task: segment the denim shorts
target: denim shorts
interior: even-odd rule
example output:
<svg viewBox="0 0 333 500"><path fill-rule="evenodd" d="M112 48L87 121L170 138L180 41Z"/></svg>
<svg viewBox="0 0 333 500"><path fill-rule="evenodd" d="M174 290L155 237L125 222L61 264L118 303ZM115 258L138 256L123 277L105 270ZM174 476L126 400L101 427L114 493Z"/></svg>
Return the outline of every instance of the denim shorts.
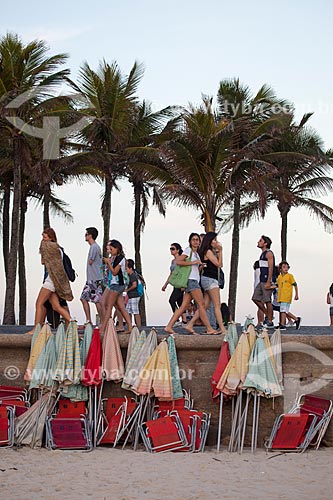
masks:
<svg viewBox="0 0 333 500"><path fill-rule="evenodd" d="M215 288L219 288L217 279L205 276L201 276L201 280L200 282L201 286L204 291L208 291L213 289Z"/></svg>
<svg viewBox="0 0 333 500"><path fill-rule="evenodd" d="M117 294L121 294L123 293L125 289L125 285L114 284L110 284L107 288L112 292L116 292Z"/></svg>
<svg viewBox="0 0 333 500"><path fill-rule="evenodd" d="M199 289L200 289L200 286L198 281L193 279L189 279L187 285L186 289L185 290L186 293L189 293L194 290Z"/></svg>
<svg viewBox="0 0 333 500"><path fill-rule="evenodd" d="M288 313L290 309L290 303L284 302L280 302L280 312L284 313Z"/></svg>

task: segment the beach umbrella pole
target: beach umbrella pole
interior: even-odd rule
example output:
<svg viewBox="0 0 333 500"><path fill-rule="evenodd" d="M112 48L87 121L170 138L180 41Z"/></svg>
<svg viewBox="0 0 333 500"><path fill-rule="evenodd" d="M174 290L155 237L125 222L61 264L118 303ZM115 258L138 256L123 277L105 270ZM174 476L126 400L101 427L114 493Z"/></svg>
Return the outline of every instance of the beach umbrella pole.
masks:
<svg viewBox="0 0 333 500"><path fill-rule="evenodd" d="M260 394L257 394L257 403L256 420L255 435L254 452L256 452L257 447L258 433L259 421L260 403Z"/></svg>
<svg viewBox="0 0 333 500"><path fill-rule="evenodd" d="M149 399L149 394L142 396L142 399L140 403L140 409L137 426L135 431L134 450L136 451L138 446L139 436L139 426L142 422L146 413Z"/></svg>
<svg viewBox="0 0 333 500"><path fill-rule="evenodd" d="M244 443L246 428L247 419L248 409L250 398L250 393L247 393L247 397L245 407L243 414L243 428L242 433L241 444L240 453L244 452L243 451Z"/></svg>
<svg viewBox="0 0 333 500"><path fill-rule="evenodd" d="M255 453L257 446L258 427L259 419L260 398L260 394L256 393L254 395L253 417L252 428L251 453Z"/></svg>
<svg viewBox="0 0 333 500"><path fill-rule="evenodd" d="M224 393L220 392L220 397L219 412L218 429L217 448L217 452L221 451L220 450L221 439L222 429L223 408L223 394Z"/></svg>

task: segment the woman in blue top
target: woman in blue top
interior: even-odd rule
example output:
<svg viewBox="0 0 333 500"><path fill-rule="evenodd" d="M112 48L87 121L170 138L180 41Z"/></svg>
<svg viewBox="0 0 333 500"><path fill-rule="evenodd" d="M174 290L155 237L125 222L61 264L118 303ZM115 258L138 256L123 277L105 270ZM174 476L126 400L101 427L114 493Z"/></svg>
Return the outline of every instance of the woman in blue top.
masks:
<svg viewBox="0 0 333 500"><path fill-rule="evenodd" d="M111 316L112 309L115 305L126 321L128 331L125 333L130 333L132 326L130 317L126 310L123 298L123 293L125 289L124 275L125 273L126 261L122 245L118 240L112 239L109 243L109 248L111 256L110 258L103 258L104 263L109 267L109 279L105 290L103 294L104 301L102 297L102 302L105 309L104 319L103 320L100 327L100 333L104 333L109 320Z"/></svg>
<svg viewBox="0 0 333 500"><path fill-rule="evenodd" d="M202 263L198 253L198 249L200 244L200 236L196 233L191 233L189 237L189 246L184 250L182 254L176 257L176 264L180 266L191 266L191 271L188 280L187 286L185 290L183 301L181 307L175 311L169 322L165 328L165 331L170 334L175 334L173 327L178 318L186 311L192 298L196 302L198 309L200 318L203 324L207 329L207 334L215 334L217 333L210 324L207 316L202 293L199 282L200 280L200 271L199 269ZM191 334L195 334L194 329L187 326L185 327Z"/></svg>

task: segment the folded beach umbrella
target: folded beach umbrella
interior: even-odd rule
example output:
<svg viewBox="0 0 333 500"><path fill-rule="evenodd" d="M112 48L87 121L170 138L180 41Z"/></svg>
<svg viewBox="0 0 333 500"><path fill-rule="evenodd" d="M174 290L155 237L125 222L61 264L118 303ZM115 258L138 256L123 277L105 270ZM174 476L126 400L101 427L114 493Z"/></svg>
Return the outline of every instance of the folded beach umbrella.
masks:
<svg viewBox="0 0 333 500"><path fill-rule="evenodd" d="M103 338L102 353L102 372L103 380L110 381L112 380L118 382L122 380L124 376L124 367L123 358L121 352L117 333L112 319L109 319L105 333Z"/></svg>
<svg viewBox="0 0 333 500"><path fill-rule="evenodd" d="M137 337L137 332L133 329L130 335L129 342L130 353L127 353L125 374L122 385L122 388L126 389L130 389L129 380L130 382L129 375L135 364L135 360L142 348L147 338L146 333L143 329ZM133 333L133 338L131 337Z"/></svg>
<svg viewBox="0 0 333 500"><path fill-rule="evenodd" d="M59 324L56 332L55 341L56 355L58 360L65 338L65 326L63 321L62 320Z"/></svg>
<svg viewBox="0 0 333 500"><path fill-rule="evenodd" d="M52 388L53 384L53 372L55 368L57 359L56 352L55 339L55 335L51 335L46 342L43 349L40 354L37 361L35 366L32 372L31 380L29 385L29 389L38 388L38 389L47 388Z"/></svg>
<svg viewBox="0 0 333 500"><path fill-rule="evenodd" d="M254 324L249 324L247 330L247 334L251 353L257 338L257 333ZM268 336L267 337L268 339Z"/></svg>
<svg viewBox="0 0 333 500"><path fill-rule="evenodd" d="M100 332L98 328L95 328L92 337L88 352L83 369L81 375L81 384L88 386L97 386L101 384L102 378L101 364L102 354L100 336Z"/></svg>
<svg viewBox="0 0 333 500"><path fill-rule="evenodd" d="M81 379L81 383L89 388L88 392L89 404L89 418L91 426L93 430L93 440L94 446L96 446L97 438L96 434L97 424L97 388L102 382L102 371L101 367L102 357L102 353L99 328L95 328L92 337L89 349L82 372ZM92 387L94 387L94 398L92 394Z"/></svg>
<svg viewBox="0 0 333 500"><path fill-rule="evenodd" d="M48 323L45 323L41 329L38 328L38 324L36 327L32 338L30 355L24 378L25 381L30 381L31 379L33 370L37 362L40 355L44 348L47 341L52 334L51 333L50 327Z"/></svg>
<svg viewBox="0 0 333 500"><path fill-rule="evenodd" d="M278 380L277 375L270 351L267 347L264 337L258 336L250 357L248 373L243 383L243 389L247 389L248 392L256 392L263 396L271 398L271 397L282 396L282 390Z"/></svg>
<svg viewBox="0 0 333 500"><path fill-rule="evenodd" d="M127 367L132 355L132 352L137 342L140 335L140 331L139 330L136 326L132 328L131 333L129 339L127 351L125 366Z"/></svg>
<svg viewBox="0 0 333 500"><path fill-rule="evenodd" d="M81 362L82 366L84 366L86 361L93 335L93 329L92 324L89 322L85 324L83 338L80 344L80 350Z"/></svg>
<svg viewBox="0 0 333 500"><path fill-rule="evenodd" d="M220 396L221 391L217 389L217 385L222 376L222 375L226 368L230 359L229 347L229 343L227 341L225 337L222 343L218 360L215 369L211 378L212 399L214 399Z"/></svg>
<svg viewBox="0 0 333 500"><path fill-rule="evenodd" d="M37 401L24 413L15 419L14 441L17 446L28 445L32 447L41 447L42 443L45 422L46 418L52 409L55 400L47 394L45 394Z"/></svg>
<svg viewBox="0 0 333 500"><path fill-rule="evenodd" d="M57 381L63 387L63 391L66 392L66 386L73 384L80 384L81 367L81 363L79 343L77 325L75 321L71 321L64 336L64 338L57 361L53 380Z"/></svg>
<svg viewBox="0 0 333 500"><path fill-rule="evenodd" d="M88 401L88 388L80 382L79 384L67 386L66 389L66 393L62 393L63 397L67 398L74 402L83 401ZM89 350L92 338L93 333L93 329L90 322L85 324L84 333L83 338L79 342L81 365L83 371Z"/></svg>
<svg viewBox="0 0 333 500"><path fill-rule="evenodd" d="M175 400L183 398L183 394L181 382L180 378L178 361L177 356L175 341L173 337L169 336L167 341L168 345L170 365L171 374L172 390L172 399Z"/></svg>
<svg viewBox="0 0 333 500"><path fill-rule="evenodd" d="M140 373L143 367L151 355L157 347L157 339L156 330L152 329L138 352L133 360L131 368L127 371L126 369L126 377L124 377L125 388L132 390L132 387L136 385L137 380L139 379ZM138 340L140 340L140 336Z"/></svg>
<svg viewBox="0 0 333 500"><path fill-rule="evenodd" d="M272 398L282 395L282 389L278 381L274 359L273 361L269 341L264 334L259 334L251 354L248 372L243 384L243 388L247 391L248 395L243 420L243 436L241 442L241 450L243 446L249 398L249 394L252 393L254 397L251 450L255 451L257 442L260 402L260 397Z"/></svg>
<svg viewBox="0 0 333 500"><path fill-rule="evenodd" d="M248 369L248 365L251 352L248 333L242 333L235 350L230 359L216 387L220 391L227 395L236 395L242 387L242 384L246 377Z"/></svg>
<svg viewBox="0 0 333 500"><path fill-rule="evenodd" d="M234 352L238 342L238 336L236 323L232 322L229 322L228 325L227 332L224 338L225 341L228 342L230 357Z"/></svg>
<svg viewBox="0 0 333 500"><path fill-rule="evenodd" d="M247 331L249 325L252 324L254 325L254 317L251 315L247 315L243 327L243 331Z"/></svg>
<svg viewBox="0 0 333 500"><path fill-rule="evenodd" d="M132 386L132 390L141 395L150 395L151 391L154 391L155 397L165 400L173 400L171 377L171 372L168 347L166 340L163 340L155 350L145 364L140 372L139 376L135 383Z"/></svg>
<svg viewBox="0 0 333 500"><path fill-rule="evenodd" d="M275 363L275 367L278 381L281 387L283 386L283 380L282 357L282 351L281 334L280 329L276 329L272 335L270 339L270 343Z"/></svg>

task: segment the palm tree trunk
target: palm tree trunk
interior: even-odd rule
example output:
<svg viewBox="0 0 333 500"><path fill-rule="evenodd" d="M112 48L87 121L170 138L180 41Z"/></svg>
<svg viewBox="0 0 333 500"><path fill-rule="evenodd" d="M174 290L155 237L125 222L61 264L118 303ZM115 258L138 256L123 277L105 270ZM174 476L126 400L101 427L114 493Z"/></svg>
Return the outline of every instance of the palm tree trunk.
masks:
<svg viewBox="0 0 333 500"><path fill-rule="evenodd" d="M11 231L10 246L8 258L8 266L6 280L6 284L5 301L3 323L15 325L15 297L16 285L17 263L18 248L20 215L21 195L21 166L20 143L20 137L15 137L13 141L13 153L14 157L13 176L13 188L14 190L11 223Z"/></svg>
<svg viewBox="0 0 333 500"><path fill-rule="evenodd" d="M4 265L5 275L7 278L8 266L9 251L10 229L10 184L6 184L4 187L3 205L2 220L2 235L3 251Z"/></svg>
<svg viewBox="0 0 333 500"><path fill-rule="evenodd" d="M280 212L281 218L281 260L286 260L287 258L287 224L288 214L289 210Z"/></svg>
<svg viewBox="0 0 333 500"><path fill-rule="evenodd" d="M233 231L232 236L232 245L230 266L229 285L229 291L228 304L232 317L235 318L236 303L237 287L238 273L239 255L240 233L239 229L240 213L240 196L235 193L234 202Z"/></svg>
<svg viewBox="0 0 333 500"><path fill-rule="evenodd" d="M50 222L50 199L51 191L50 184L46 184L44 188L44 195L43 216L43 227L44 229L50 227L51 227Z"/></svg>
<svg viewBox="0 0 333 500"><path fill-rule="evenodd" d="M27 204L26 197L22 195L21 209L20 214L19 241L18 264L19 288L19 325L26 325L27 294L26 281L25 254L24 244L25 224L25 219L27 208Z"/></svg>
<svg viewBox="0 0 333 500"><path fill-rule="evenodd" d="M134 238L135 260L135 266L138 272L142 275L142 271L141 252L140 254L141 246L141 225L140 221L141 209L141 190L139 185L134 184L134 198L135 202L134 215ZM145 296L143 295L139 303L139 309L141 320L142 326L146 326L147 323L145 303Z"/></svg>
<svg viewBox="0 0 333 500"><path fill-rule="evenodd" d="M106 255L106 245L109 240L110 236L110 228L111 208L111 204L112 184L110 176L105 176L105 187L104 198L101 209L102 213L103 223L103 255L107 256Z"/></svg>

